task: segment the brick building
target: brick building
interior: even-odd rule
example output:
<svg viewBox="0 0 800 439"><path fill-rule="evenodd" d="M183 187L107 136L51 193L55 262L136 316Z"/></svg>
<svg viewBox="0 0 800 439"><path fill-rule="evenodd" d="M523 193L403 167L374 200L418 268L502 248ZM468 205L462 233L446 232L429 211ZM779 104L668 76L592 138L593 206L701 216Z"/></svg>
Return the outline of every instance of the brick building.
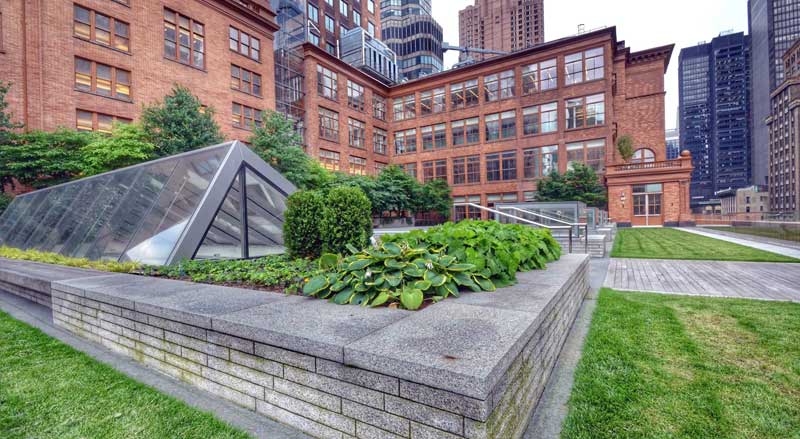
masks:
<svg viewBox="0 0 800 439"><path fill-rule="evenodd" d="M306 96L304 101L307 152L328 168L358 174L374 174L389 163L398 164L422 182L441 177L450 183L455 201L469 201L488 206L501 202L533 200L537 180L554 170L565 172L572 161L585 162L604 175L609 188L610 217L622 225L675 225L690 221L688 191L692 160L685 155L670 161L666 156L664 117L664 73L672 53L672 45L632 53L617 37L614 27L546 43L515 53L389 87L310 44L304 46ZM614 147L617 136L628 134L633 138L636 151L631 163L624 163ZM480 211L461 207L456 209L456 218L480 216Z"/></svg>
<svg viewBox="0 0 800 439"><path fill-rule="evenodd" d="M475 0L474 4L459 11L459 45L463 47L486 49L508 52L521 50L544 42L544 0ZM464 61L469 56L478 61L488 59L497 55L471 52L469 55L463 52L460 56L460 61Z"/></svg>
<svg viewBox="0 0 800 439"><path fill-rule="evenodd" d="M108 131L113 120L127 121L137 119L144 105L160 100L176 83L188 87L206 106L215 108L217 121L226 137L244 139L250 136L245 127L258 118L259 110L275 109L273 34L277 29L267 0L77 0L73 1L9 0L0 3L0 78L13 84L7 99L15 118L29 129L53 130L58 127Z"/></svg>

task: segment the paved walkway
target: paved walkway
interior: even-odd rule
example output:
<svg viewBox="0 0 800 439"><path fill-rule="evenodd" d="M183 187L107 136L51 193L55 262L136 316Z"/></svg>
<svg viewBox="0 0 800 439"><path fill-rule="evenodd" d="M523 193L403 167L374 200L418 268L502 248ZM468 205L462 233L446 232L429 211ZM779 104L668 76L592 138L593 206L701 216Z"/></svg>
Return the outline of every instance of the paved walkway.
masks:
<svg viewBox="0 0 800 439"><path fill-rule="evenodd" d="M680 230L699 235L713 238L762 250L795 258L800 259L800 249L777 245L758 240L758 237L753 236L741 237L735 237L728 233L724 234L699 228L680 228Z"/></svg>
<svg viewBox="0 0 800 439"><path fill-rule="evenodd" d="M649 259L621 259L613 258L609 265L605 286L618 290L653 292L721 297L746 298L800 302L800 264L708 261L667 260Z"/></svg>

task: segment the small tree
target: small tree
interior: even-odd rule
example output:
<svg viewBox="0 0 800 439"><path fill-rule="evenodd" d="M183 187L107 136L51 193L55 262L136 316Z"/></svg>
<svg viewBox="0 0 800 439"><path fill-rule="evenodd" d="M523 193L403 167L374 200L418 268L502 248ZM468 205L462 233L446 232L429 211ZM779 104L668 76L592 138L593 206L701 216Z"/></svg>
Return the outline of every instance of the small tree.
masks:
<svg viewBox="0 0 800 439"><path fill-rule="evenodd" d="M39 188L45 187L69 180L80 174L83 169L83 161L81 155L81 149L96 139L97 135L93 133L62 129L52 132L34 131L27 133L13 135L5 145L0 146L0 185L5 184L13 185L15 180L23 184Z"/></svg>
<svg viewBox="0 0 800 439"><path fill-rule="evenodd" d="M435 212L447 219L450 215L452 207L451 191L446 181L441 179L436 179L428 182L421 186L418 192L417 203L415 210L417 213L428 212Z"/></svg>
<svg viewBox="0 0 800 439"><path fill-rule="evenodd" d="M218 126L213 118L214 112L212 108L203 109L201 102L187 88L180 86L175 86L171 94L165 96L163 102L144 108L141 119L142 125L149 141L156 146L156 155L161 156L167 156L223 142L223 137Z"/></svg>
<svg viewBox="0 0 800 439"><path fill-rule="evenodd" d="M93 175L132 165L145 161L152 158L156 147L147 141L147 136L139 124L116 124L110 136L99 136L92 142L81 148L80 152L82 164L83 175Z"/></svg>
<svg viewBox="0 0 800 439"><path fill-rule="evenodd" d="M633 147L633 139L628 135L623 135L618 138L616 144L617 149L622 159L626 162L630 161L633 156L634 152Z"/></svg>
<svg viewBox="0 0 800 439"><path fill-rule="evenodd" d="M12 120L12 116L8 111L7 113L8 104L6 100L6 96L12 84L0 81L0 145L5 145L9 140L12 134L10 130L21 128L21 124L14 123Z"/></svg>
<svg viewBox="0 0 800 439"><path fill-rule="evenodd" d="M538 182L536 196L537 201L581 201L592 207L604 207L607 203L606 189L601 183L594 169L581 163L573 163L572 168L562 175L554 171L547 177Z"/></svg>
<svg viewBox="0 0 800 439"><path fill-rule="evenodd" d="M375 197L380 203L380 212L391 211L400 213L408 211L414 211L414 196L419 193L419 184L417 180L407 174L398 166L394 165L390 165L381 172L377 179L378 192Z"/></svg>
<svg viewBox="0 0 800 439"><path fill-rule="evenodd" d="M336 187L329 191L325 200L325 206L320 227L320 233L322 241L322 248L324 252L344 254L347 249L348 243L358 249L363 249L369 244L372 234L371 203L362 190L354 187Z"/></svg>
<svg viewBox="0 0 800 439"><path fill-rule="evenodd" d="M273 111L265 111L263 115L264 125L256 128L249 142L254 152L277 170L300 189L314 189L322 187L331 178L329 173L303 151L301 138L294 129L293 122L284 115Z"/></svg>
<svg viewBox="0 0 800 439"><path fill-rule="evenodd" d="M322 248L322 242L320 228L320 224L324 214L324 203L322 195L315 191L298 191L288 197L283 230L283 234L285 245L290 255L297 257L315 258L319 256Z"/></svg>

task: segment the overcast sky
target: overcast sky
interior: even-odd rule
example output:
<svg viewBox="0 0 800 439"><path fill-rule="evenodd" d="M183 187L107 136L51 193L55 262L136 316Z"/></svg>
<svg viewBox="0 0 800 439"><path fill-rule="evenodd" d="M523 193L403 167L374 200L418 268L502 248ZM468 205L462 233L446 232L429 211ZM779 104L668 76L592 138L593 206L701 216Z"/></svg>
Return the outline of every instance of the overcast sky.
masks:
<svg viewBox="0 0 800 439"><path fill-rule="evenodd" d="M747 32L747 0L675 0L667 1L633 0L545 0L545 40L548 41L576 34L579 24L584 24L586 30L607 26L617 26L617 38L624 41L634 51L674 43L676 47L671 60L666 80L666 128L675 127L678 97L677 61L680 48L695 45L700 42L709 41L721 32L730 30ZM444 28L444 40L455 46L458 42L458 10L475 2L471 0L433 0L433 16ZM458 53L450 51L445 54L445 63L448 67L458 60Z"/></svg>

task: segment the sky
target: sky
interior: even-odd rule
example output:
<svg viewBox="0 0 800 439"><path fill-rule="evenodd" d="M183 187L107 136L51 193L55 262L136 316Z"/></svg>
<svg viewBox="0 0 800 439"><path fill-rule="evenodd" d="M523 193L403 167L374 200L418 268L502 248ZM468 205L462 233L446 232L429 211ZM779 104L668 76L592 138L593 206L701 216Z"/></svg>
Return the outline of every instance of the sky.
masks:
<svg viewBox="0 0 800 439"><path fill-rule="evenodd" d="M747 0L673 0L665 1L642 0L544 0L545 42L576 34L579 24L584 24L587 31L606 26L617 26L617 39L626 41L632 52L674 43L675 47L665 81L667 91L665 109L667 129L676 127L678 100L678 56L681 48L693 46L702 42L708 42L722 32L731 31L747 33ZM458 11L468 5L473 4L473 0L433 0L433 17L443 26L444 41L454 45L458 45ZM449 50L445 55L445 66L449 67L457 61L458 53Z"/></svg>

